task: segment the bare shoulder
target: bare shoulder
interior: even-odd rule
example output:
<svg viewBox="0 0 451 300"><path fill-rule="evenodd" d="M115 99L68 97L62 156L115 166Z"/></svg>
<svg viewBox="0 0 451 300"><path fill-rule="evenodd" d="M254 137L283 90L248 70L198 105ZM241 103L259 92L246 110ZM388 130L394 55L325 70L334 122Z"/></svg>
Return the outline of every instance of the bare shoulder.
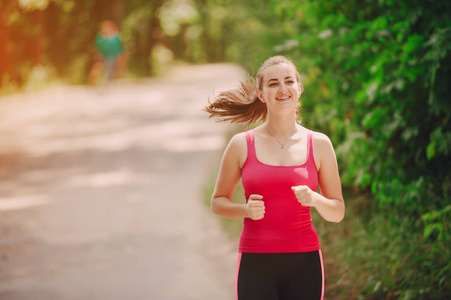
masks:
<svg viewBox="0 0 451 300"><path fill-rule="evenodd" d="M238 148L242 148L247 146L246 137L246 132L241 132L234 135L229 142L229 147Z"/></svg>
<svg viewBox="0 0 451 300"><path fill-rule="evenodd" d="M226 150L226 155L238 161L240 167L243 165L247 157L247 147L246 132L240 132L242 133L235 134L230 140Z"/></svg>
<svg viewBox="0 0 451 300"><path fill-rule="evenodd" d="M325 148L324 147L328 148L332 146L332 143L329 137L323 133L313 131L313 140L314 146L321 148Z"/></svg>
<svg viewBox="0 0 451 300"><path fill-rule="evenodd" d="M313 154L316 165L319 171L323 165L329 165L335 163L336 159L335 152L331 141L329 137L323 133L317 132L313 132Z"/></svg>

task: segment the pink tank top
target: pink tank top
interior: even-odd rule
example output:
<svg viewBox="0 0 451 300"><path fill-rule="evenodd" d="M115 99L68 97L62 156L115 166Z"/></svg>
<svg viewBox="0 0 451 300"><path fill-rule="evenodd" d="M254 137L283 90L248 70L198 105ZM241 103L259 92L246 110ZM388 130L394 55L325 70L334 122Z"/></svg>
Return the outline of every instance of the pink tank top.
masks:
<svg viewBox="0 0 451 300"><path fill-rule="evenodd" d="M312 145L312 131L308 133L308 152L306 162L300 165L292 166L275 166L262 163L258 160L256 155L253 130L248 130L246 134L247 142L247 158L242 169L242 182L247 200L252 193L262 195L265 206L265 215L263 219L255 221L249 218L245 218L239 245L239 252L262 253L282 253L315 251L321 249L317 233L312 223L310 207L304 207L299 203L291 189L292 186L307 185L311 190L316 191L318 184L318 174L313 156Z"/></svg>

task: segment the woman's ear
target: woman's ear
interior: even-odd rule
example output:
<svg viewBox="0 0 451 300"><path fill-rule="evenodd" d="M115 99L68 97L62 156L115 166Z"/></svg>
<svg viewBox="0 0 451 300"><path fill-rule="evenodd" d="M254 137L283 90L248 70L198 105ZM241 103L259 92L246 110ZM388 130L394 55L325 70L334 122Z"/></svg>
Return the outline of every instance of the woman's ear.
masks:
<svg viewBox="0 0 451 300"><path fill-rule="evenodd" d="M257 90L257 96L260 100L261 101L264 103L266 103L265 99L264 98L261 90Z"/></svg>
<svg viewBox="0 0 451 300"><path fill-rule="evenodd" d="M301 93L305 90L304 89L302 82L299 81L298 83L298 87L299 93Z"/></svg>

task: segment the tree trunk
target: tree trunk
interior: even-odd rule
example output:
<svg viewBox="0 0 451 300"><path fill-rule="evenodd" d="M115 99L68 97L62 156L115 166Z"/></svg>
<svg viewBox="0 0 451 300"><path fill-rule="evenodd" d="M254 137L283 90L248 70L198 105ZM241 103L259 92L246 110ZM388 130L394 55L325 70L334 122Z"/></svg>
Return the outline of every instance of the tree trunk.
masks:
<svg viewBox="0 0 451 300"><path fill-rule="evenodd" d="M123 17L124 6L122 0L111 0L110 4L111 10L111 20L115 22L119 28L121 28Z"/></svg>
<svg viewBox="0 0 451 300"><path fill-rule="evenodd" d="M4 5L0 5L0 88L7 82L3 82L9 74L10 70L10 54L8 50L9 37L9 33L8 29L6 25L6 20L9 11Z"/></svg>
<svg viewBox="0 0 451 300"><path fill-rule="evenodd" d="M29 56L32 66L36 66L42 63L43 53L43 10L36 10L30 13L30 17L32 21L33 26L36 31L30 40L28 51Z"/></svg>

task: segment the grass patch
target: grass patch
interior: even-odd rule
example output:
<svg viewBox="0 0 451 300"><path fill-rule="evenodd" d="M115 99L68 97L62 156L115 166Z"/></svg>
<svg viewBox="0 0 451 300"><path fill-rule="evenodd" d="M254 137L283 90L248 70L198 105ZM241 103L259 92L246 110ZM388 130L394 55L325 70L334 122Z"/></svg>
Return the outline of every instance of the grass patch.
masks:
<svg viewBox="0 0 451 300"><path fill-rule="evenodd" d="M449 257L449 247L425 240L419 222L406 217L402 218L387 217L387 212L380 212L370 204L368 195L355 193L344 188L344 196L346 203L346 216L341 223L335 224L324 221L313 209L311 214L321 242L324 258L326 278L326 299L431 299L450 299L450 269L451 263L443 257Z"/></svg>

